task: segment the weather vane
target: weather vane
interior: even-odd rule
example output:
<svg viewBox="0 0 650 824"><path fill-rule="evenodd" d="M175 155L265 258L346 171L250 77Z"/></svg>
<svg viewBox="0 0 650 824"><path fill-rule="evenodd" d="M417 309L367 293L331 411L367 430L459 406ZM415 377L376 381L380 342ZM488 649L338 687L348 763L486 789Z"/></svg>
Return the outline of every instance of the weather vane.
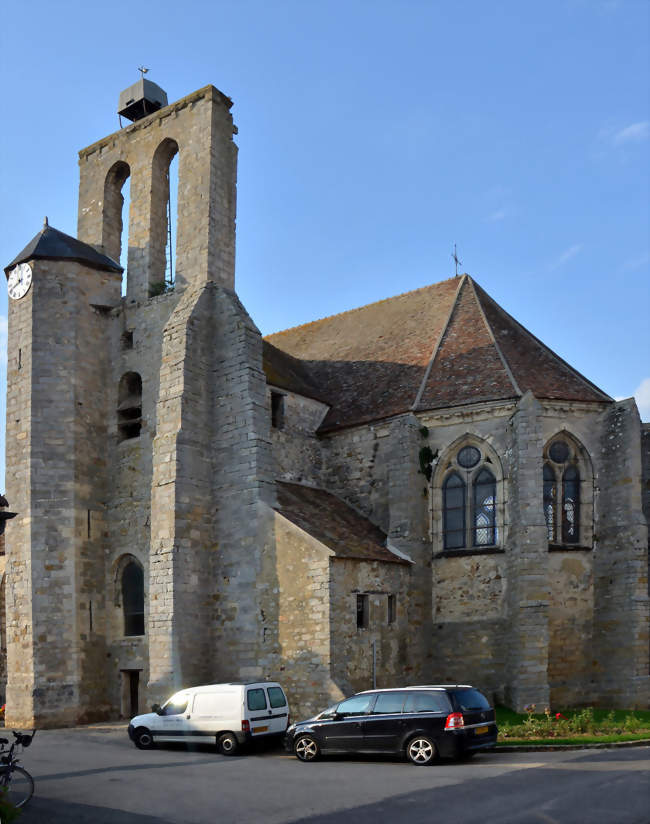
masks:
<svg viewBox="0 0 650 824"><path fill-rule="evenodd" d="M457 255L456 244L454 244L454 251L452 255L451 256L455 263L455 273L457 277L458 275L458 269L459 265L462 265L462 261L459 259Z"/></svg>
<svg viewBox="0 0 650 824"><path fill-rule="evenodd" d="M141 72L141 77L144 78L144 76L149 70L150 69L143 67L145 66L141 66L137 68L139 69L137 70Z"/></svg>

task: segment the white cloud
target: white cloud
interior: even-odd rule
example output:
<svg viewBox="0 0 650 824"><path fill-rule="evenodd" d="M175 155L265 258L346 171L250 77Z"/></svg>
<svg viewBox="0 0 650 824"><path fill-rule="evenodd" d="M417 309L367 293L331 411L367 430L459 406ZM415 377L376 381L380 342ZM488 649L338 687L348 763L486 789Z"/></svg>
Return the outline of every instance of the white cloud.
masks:
<svg viewBox="0 0 650 824"><path fill-rule="evenodd" d="M555 260L551 262L550 267L552 269L557 269L579 254L583 247L582 242L571 246L564 250Z"/></svg>
<svg viewBox="0 0 650 824"><path fill-rule="evenodd" d="M650 377L643 379L635 391L634 395L640 414L642 420L646 421L650 421Z"/></svg>
<svg viewBox="0 0 650 824"><path fill-rule="evenodd" d="M612 137L612 142L616 145L621 145L633 142L640 142L650 137L650 121L642 121L630 125L616 132Z"/></svg>
<svg viewBox="0 0 650 824"><path fill-rule="evenodd" d="M489 221L499 221L504 219L508 215L508 211L506 208L502 208L496 210L489 215L488 218Z"/></svg>

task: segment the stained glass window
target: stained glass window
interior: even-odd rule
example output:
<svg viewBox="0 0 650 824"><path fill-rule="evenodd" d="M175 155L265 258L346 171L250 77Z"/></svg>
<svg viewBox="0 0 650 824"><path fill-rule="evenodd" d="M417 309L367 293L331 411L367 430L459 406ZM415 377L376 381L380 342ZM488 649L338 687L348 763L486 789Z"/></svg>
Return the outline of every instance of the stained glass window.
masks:
<svg viewBox="0 0 650 824"><path fill-rule="evenodd" d="M466 501L465 484L460 475L454 472L447 477L443 485L443 515L444 549L456 549L465 547L465 505Z"/></svg>
<svg viewBox="0 0 650 824"><path fill-rule="evenodd" d="M555 473L551 466L544 464L543 471L543 504L547 535L547 540L552 543L555 539L555 528L556 520L555 513L557 497L557 486Z"/></svg>
<svg viewBox="0 0 650 824"><path fill-rule="evenodd" d="M494 476L488 469L482 468L473 481L473 525L474 535L473 542L474 546L494 545L496 541L496 481Z"/></svg>
<svg viewBox="0 0 650 824"><path fill-rule="evenodd" d="M578 470L575 466L568 466L564 472L562 480L563 485L562 490L562 541L565 543L577 543L579 539L579 512L580 478Z"/></svg>

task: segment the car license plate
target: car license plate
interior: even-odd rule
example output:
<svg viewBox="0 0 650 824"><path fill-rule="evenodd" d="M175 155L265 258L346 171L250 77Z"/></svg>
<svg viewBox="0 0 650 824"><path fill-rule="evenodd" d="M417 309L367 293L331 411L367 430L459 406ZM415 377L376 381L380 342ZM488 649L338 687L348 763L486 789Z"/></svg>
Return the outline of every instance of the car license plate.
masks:
<svg viewBox="0 0 650 824"><path fill-rule="evenodd" d="M475 734L478 735L484 734L488 732L489 728L488 726L483 726L475 728Z"/></svg>
<svg viewBox="0 0 650 824"><path fill-rule="evenodd" d="M253 733L259 733L268 731L268 726L257 726L259 727L254 727L252 730Z"/></svg>

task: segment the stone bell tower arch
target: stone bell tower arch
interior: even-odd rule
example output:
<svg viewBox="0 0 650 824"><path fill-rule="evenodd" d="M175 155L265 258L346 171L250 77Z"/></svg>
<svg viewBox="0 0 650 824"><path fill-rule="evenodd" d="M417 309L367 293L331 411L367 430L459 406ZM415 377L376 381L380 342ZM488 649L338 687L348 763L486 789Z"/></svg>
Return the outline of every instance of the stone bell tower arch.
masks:
<svg viewBox="0 0 650 824"><path fill-rule="evenodd" d="M165 206L168 195L167 175L171 159L177 152L179 157L178 221L175 260L177 289L213 282L234 290L236 187L237 148L232 138L236 130L230 112L232 101L213 86L207 86L137 121L79 152L80 175L78 227L78 238L108 254L117 252L115 237L119 235L121 214L120 191L126 178L130 175L130 214L121 219L128 222L127 296L130 300L143 301L150 297L163 276L167 221Z"/></svg>

